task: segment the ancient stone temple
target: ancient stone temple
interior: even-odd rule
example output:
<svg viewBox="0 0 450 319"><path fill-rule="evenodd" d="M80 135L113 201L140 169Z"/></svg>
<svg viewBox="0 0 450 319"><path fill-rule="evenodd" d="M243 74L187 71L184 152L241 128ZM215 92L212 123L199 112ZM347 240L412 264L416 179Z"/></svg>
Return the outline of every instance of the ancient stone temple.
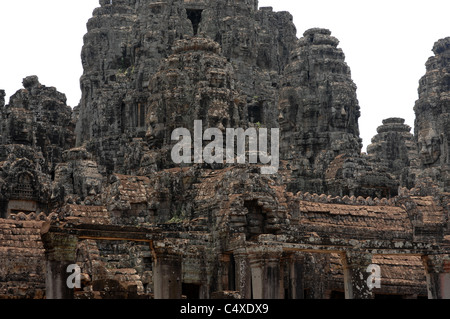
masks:
<svg viewBox="0 0 450 319"><path fill-rule="evenodd" d="M80 79L82 98L75 108L67 106L64 94L40 84L36 76L25 77L22 88L6 104L4 90L0 92L0 298L69 299L295 299L450 298L449 161L449 38L437 40L424 77L420 79L414 131L403 119L386 116L364 154L357 121L365 108L357 100L357 90L342 48L329 29L311 28L298 38L291 14L258 7L258 0L221 1L185 0L102 0L89 21L81 55L84 71ZM241 129L245 159L269 157L259 144L255 151L250 133L271 131L268 141L279 146L279 165L273 174L261 174L266 162L238 162L239 146L229 153L232 162L174 162L172 151L179 141L171 134L178 129L202 137L182 149L188 160L222 138L226 142L229 129ZM206 133L210 127L216 129L215 140ZM216 144L211 154L221 154ZM272 160L277 148L269 148ZM271 140L279 131L279 141Z"/></svg>

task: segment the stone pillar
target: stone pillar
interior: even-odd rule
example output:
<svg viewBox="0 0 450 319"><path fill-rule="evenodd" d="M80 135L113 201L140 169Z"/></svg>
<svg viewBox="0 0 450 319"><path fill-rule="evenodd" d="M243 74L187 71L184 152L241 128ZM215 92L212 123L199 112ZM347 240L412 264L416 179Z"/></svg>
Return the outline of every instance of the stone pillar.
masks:
<svg viewBox="0 0 450 319"><path fill-rule="evenodd" d="M282 299L283 283L283 279L281 267L281 252L276 251L268 251L268 249L261 249L257 248L249 256L252 279L252 295L253 299Z"/></svg>
<svg viewBox="0 0 450 319"><path fill-rule="evenodd" d="M173 249L167 248L156 248L154 251L155 255L153 272L154 292L155 299L181 299L182 293L182 259L181 254Z"/></svg>
<svg viewBox="0 0 450 319"><path fill-rule="evenodd" d="M74 295L74 287L69 287L67 282L70 276L75 273L72 271L68 270L69 266L76 264L76 250L79 237L63 233L58 233L49 231L49 225L44 225L41 236L45 250L46 264L46 299L73 299Z"/></svg>
<svg viewBox="0 0 450 319"><path fill-rule="evenodd" d="M345 299L373 299L373 295L367 281L371 274L368 269L372 262L372 255L363 253L353 252L346 252L341 255L344 272L344 277Z"/></svg>
<svg viewBox="0 0 450 319"><path fill-rule="evenodd" d="M428 298L431 299L450 299L450 255L429 255L427 256L423 256L422 259L424 264L427 282Z"/></svg>
<svg viewBox="0 0 450 319"><path fill-rule="evenodd" d="M240 292L241 298L246 299L251 299L252 295L252 282L251 271L247 252L243 249L239 249L234 251L235 267L235 275L236 281L235 285L237 290Z"/></svg>

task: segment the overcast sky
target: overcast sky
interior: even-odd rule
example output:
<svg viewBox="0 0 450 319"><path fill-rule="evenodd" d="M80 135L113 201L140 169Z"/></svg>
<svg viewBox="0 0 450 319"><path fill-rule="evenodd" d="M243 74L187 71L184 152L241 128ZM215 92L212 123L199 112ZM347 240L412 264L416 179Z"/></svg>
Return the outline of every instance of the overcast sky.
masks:
<svg viewBox="0 0 450 319"><path fill-rule="evenodd" d="M259 0L260 6L272 6L275 11L288 11L293 15L299 38L308 28L317 27L331 29L332 35L340 40L339 47L343 49L346 56L346 60L352 71L352 77L358 88L357 92L362 114L359 124L365 148L369 144L382 120L389 117L403 117L410 126L414 126L414 115L413 108L418 96L417 92L419 79L425 74L425 62L433 54L431 50L436 41L450 35L450 0L379 0L375 1L357 0L317 0L311 1L289 0ZM29 75L38 75L41 83L47 86L54 86L67 96L69 105L73 107L79 103L80 96L79 79L82 73L80 54L87 21L92 14L93 9L98 6L98 0L80 0L76 1L60 0L0 0L0 37L1 41L0 60L0 89L6 90L8 104L10 96L22 87L22 79Z"/></svg>

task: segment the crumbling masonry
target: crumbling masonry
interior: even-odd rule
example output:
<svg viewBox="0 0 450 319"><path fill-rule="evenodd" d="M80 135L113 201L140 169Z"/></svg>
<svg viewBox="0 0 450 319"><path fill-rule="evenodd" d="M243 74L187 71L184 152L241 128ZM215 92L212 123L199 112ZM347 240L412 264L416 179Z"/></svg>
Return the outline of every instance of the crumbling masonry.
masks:
<svg viewBox="0 0 450 319"><path fill-rule="evenodd" d="M338 40L326 29L310 29L298 40L291 14L258 7L258 0L165 0L102 0L89 21L82 51L81 103L72 110L66 103L65 95L41 84L36 76L24 78L23 87L6 104L4 91L0 93L0 298L100 298L233 298L450 298L450 39L437 40L424 77L420 80L414 133L402 118L389 118L384 120L366 153L362 153L358 122L361 112L351 74ZM211 164L177 165L171 159L171 132L178 127L193 130L194 120L201 120L205 128L279 128L281 164L277 174L263 175L256 164ZM67 286L68 266L75 264L81 268L81 287L72 289ZM380 277L373 277L374 265L379 267Z"/></svg>

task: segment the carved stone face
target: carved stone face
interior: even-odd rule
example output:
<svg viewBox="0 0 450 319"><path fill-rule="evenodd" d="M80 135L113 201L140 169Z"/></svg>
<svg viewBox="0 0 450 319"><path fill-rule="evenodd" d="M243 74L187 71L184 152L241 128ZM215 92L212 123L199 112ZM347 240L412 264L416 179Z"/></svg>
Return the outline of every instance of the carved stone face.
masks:
<svg viewBox="0 0 450 319"><path fill-rule="evenodd" d="M439 136L433 129L423 130L423 131L419 132L419 148L421 160L424 165L428 165L436 163L440 157L441 153L441 142Z"/></svg>
<svg viewBox="0 0 450 319"><path fill-rule="evenodd" d="M33 128L32 127L32 119L30 113L19 113L22 111L19 109L12 111L11 117L10 130L9 134L14 143L27 145L31 145L33 140L32 133Z"/></svg>
<svg viewBox="0 0 450 319"><path fill-rule="evenodd" d="M339 103L335 103L332 108L332 114L331 125L336 128L343 129L347 128L349 119L349 115L345 108L344 104Z"/></svg>

